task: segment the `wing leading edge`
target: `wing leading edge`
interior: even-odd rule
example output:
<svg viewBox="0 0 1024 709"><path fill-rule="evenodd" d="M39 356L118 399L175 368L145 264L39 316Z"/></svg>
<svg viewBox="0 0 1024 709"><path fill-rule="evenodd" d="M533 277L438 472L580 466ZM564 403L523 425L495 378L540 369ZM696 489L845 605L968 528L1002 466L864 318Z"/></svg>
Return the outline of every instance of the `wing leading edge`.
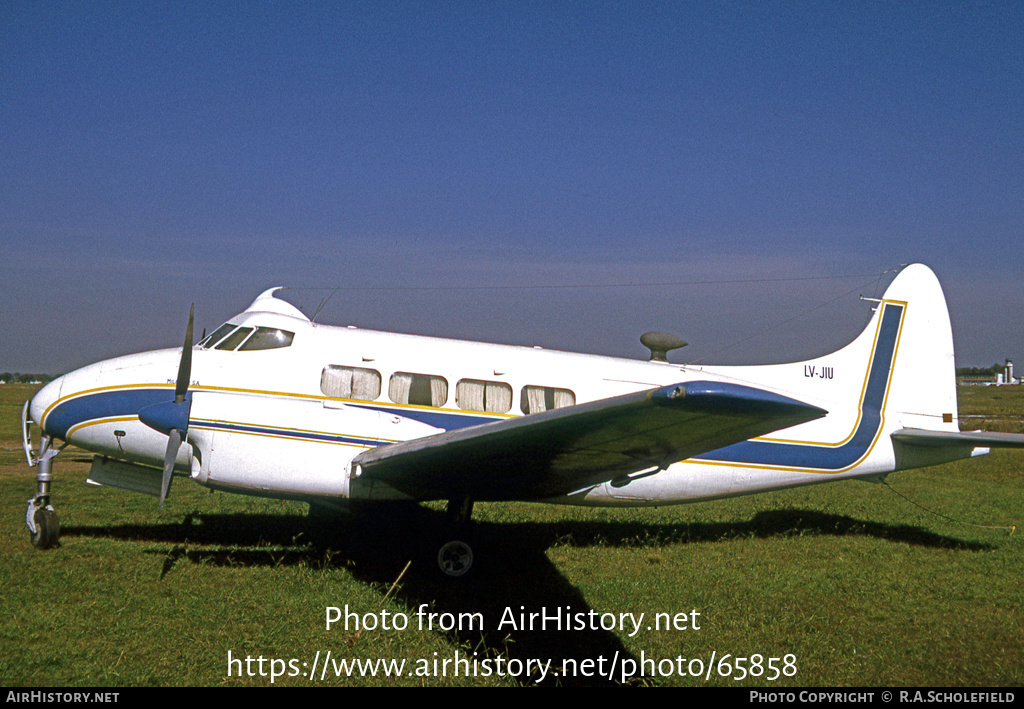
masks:
<svg viewBox="0 0 1024 709"><path fill-rule="evenodd" d="M449 499L464 495L476 500L528 500L564 495L628 474L665 467L680 460L825 416L826 410L760 389L725 383L700 381L682 383L536 414L454 430L419 439L381 446L359 454L353 461L353 496L374 498L374 487L379 482L415 499Z"/></svg>

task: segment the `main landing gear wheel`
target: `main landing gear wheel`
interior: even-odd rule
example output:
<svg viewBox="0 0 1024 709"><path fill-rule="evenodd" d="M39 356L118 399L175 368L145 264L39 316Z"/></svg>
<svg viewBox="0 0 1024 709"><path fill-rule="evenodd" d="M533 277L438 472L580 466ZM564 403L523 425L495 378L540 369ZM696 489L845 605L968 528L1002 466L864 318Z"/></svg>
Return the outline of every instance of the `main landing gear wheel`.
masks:
<svg viewBox="0 0 1024 709"><path fill-rule="evenodd" d="M457 540L452 540L441 546L437 558L439 566L446 575L456 577L466 574L471 568L473 561L473 553L471 548L467 543Z"/></svg>
<svg viewBox="0 0 1024 709"><path fill-rule="evenodd" d="M32 511L34 499L30 504L31 521L29 528L31 543L39 549L49 549L56 545L59 539L60 533L59 519L52 507L37 507Z"/></svg>
<svg viewBox="0 0 1024 709"><path fill-rule="evenodd" d="M446 535L450 540L441 546L437 556L438 565L444 574L451 577L459 577L468 573L473 563L473 553L469 544L457 538L464 537L471 531L468 527L472 514L473 500L467 495L460 495L448 500L446 512L448 529Z"/></svg>

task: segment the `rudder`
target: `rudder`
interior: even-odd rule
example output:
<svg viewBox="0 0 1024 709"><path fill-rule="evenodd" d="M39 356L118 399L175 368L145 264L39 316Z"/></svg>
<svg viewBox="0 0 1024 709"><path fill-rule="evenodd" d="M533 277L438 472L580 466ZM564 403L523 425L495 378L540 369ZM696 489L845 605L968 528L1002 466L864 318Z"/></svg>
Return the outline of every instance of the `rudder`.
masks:
<svg viewBox="0 0 1024 709"><path fill-rule="evenodd" d="M882 303L904 303L905 310L884 410L885 434L904 428L945 431L959 431L953 341L950 321L945 298L937 277L926 265L912 264L903 269L885 292Z"/></svg>

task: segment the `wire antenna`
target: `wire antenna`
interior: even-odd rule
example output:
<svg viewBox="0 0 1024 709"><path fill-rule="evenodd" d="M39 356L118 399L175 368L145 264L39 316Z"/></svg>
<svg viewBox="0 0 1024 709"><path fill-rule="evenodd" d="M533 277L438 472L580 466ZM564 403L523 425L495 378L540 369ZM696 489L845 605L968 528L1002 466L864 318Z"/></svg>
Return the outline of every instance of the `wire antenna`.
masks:
<svg viewBox="0 0 1024 709"><path fill-rule="evenodd" d="M1015 531L1017 525L981 525L960 520L955 519L929 509L918 503L896 490L887 481L881 480L882 484L896 495L913 505L928 513L954 523L981 529L997 529L1008 530L1012 536Z"/></svg>

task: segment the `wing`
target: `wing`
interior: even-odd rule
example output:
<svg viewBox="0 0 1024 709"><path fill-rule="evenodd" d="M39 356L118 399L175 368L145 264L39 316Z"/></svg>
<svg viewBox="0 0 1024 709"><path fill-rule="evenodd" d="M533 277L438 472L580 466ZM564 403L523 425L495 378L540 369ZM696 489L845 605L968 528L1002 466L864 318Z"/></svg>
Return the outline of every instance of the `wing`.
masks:
<svg viewBox="0 0 1024 709"><path fill-rule="evenodd" d="M379 482L415 499L449 499L464 495L476 500L538 499L568 494L630 473L664 467L693 456L827 415L826 410L759 389L724 383L702 381L682 383L516 418L451 431L367 450L353 459L353 496L375 497L374 488Z"/></svg>

